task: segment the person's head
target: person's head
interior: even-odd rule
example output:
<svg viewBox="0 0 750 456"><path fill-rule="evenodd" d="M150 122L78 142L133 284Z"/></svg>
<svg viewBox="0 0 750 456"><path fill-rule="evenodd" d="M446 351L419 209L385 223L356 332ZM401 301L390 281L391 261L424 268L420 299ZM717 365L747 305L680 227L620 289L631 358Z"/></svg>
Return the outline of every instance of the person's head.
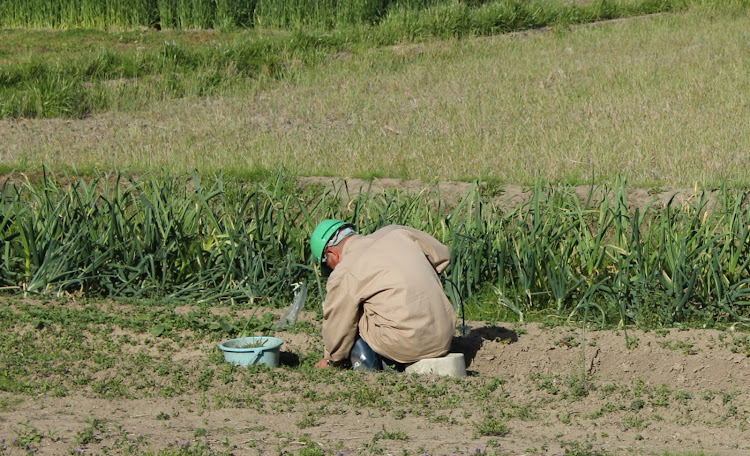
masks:
<svg viewBox="0 0 750 456"><path fill-rule="evenodd" d="M341 261L341 248L345 239L356 233L351 224L335 219L329 219L320 222L311 235L310 244L313 257L317 263L320 263L332 269Z"/></svg>

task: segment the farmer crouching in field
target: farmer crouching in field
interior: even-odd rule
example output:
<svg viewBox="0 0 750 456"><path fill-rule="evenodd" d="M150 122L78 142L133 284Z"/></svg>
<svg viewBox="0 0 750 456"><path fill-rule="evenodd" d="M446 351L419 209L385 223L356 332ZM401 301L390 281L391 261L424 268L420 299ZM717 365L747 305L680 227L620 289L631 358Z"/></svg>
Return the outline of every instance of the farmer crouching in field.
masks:
<svg viewBox="0 0 750 456"><path fill-rule="evenodd" d="M410 227L391 225L365 236L355 233L350 224L337 220L325 220L316 227L311 237L311 249L315 260L332 271L327 283L327 295L324 303L322 332L324 341L324 357L315 365L320 368L350 364L356 370L379 370L387 367L402 371L408 364L422 359L442 356L448 352L456 324L456 315L452 305L445 295L438 275L446 268L450 260L450 250L430 235Z"/></svg>

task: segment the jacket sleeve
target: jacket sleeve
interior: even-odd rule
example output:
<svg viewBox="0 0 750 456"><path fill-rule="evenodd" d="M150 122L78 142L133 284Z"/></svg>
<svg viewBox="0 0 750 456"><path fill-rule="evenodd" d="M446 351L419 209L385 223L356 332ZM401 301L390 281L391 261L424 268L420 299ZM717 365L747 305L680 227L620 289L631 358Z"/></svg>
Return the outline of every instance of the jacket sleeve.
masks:
<svg viewBox="0 0 750 456"><path fill-rule="evenodd" d="M358 324L361 313L359 300L353 292L356 288L353 277L343 270L341 274L335 274L330 277L327 284L327 295L324 303L322 331L324 343L324 358L336 362L347 360L358 333Z"/></svg>
<svg viewBox="0 0 750 456"><path fill-rule="evenodd" d="M430 235L422 231L409 227L402 227L409 232L409 235L416 243L423 252L438 274L441 274L446 268L450 262L450 252L449 248Z"/></svg>

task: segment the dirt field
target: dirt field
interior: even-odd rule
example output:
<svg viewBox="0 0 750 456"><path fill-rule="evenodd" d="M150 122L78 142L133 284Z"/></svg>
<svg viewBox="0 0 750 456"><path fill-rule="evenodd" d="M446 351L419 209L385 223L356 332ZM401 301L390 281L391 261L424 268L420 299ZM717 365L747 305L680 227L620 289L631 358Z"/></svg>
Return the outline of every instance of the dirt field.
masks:
<svg viewBox="0 0 750 456"><path fill-rule="evenodd" d="M314 313L305 313L293 332L274 333L285 340L279 368L235 368L222 361L217 342L177 334L165 340L107 325L104 336L124 349L109 368L93 368L93 361L84 359L56 369L65 372L59 379L50 373L49 390L25 394L0 392L0 454L202 454L337 454L450 455L454 454L561 455L699 454L740 456L750 454L750 434L747 430L750 402L746 381L750 374L750 343L745 333L710 330L602 331L534 324L469 322L471 333L455 339L453 351L465 353L469 375L463 378L444 378L393 373L359 373L334 368L322 370L311 367L320 352L319 321ZM40 330L22 324L15 329L44 346L62 333L53 326ZM180 390L166 394L165 380L178 374L188 379ZM151 358L138 374L132 367L148 354ZM93 331L83 337L98 346L102 339ZM120 384L119 394L99 385ZM67 385L64 394L56 394L57 383ZM88 369L89 375L80 378L79 369ZM91 360L101 355L92 349Z"/></svg>

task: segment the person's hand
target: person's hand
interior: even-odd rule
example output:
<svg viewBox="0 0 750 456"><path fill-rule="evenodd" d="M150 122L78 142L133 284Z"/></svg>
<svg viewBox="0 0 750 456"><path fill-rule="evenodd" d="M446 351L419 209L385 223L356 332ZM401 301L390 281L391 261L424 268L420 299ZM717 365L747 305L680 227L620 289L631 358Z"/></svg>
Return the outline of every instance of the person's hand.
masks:
<svg viewBox="0 0 750 456"><path fill-rule="evenodd" d="M315 367L320 368L328 368L329 366L328 360L324 358L317 362L315 366Z"/></svg>

